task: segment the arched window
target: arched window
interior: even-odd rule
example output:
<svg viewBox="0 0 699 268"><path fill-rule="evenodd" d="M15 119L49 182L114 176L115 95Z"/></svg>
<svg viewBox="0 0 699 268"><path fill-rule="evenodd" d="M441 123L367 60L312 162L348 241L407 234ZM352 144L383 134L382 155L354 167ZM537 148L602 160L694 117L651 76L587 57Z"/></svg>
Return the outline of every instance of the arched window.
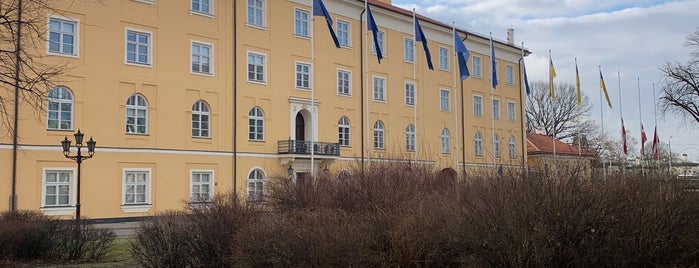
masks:
<svg viewBox="0 0 699 268"><path fill-rule="evenodd" d="M406 128L406 150L409 151L415 151L415 128L413 124L409 124Z"/></svg>
<svg viewBox="0 0 699 268"><path fill-rule="evenodd" d="M374 125L374 148L377 149L384 149L385 144L384 143L384 126L383 122L379 120Z"/></svg>
<svg viewBox="0 0 699 268"><path fill-rule="evenodd" d="M264 141L264 114L261 108L255 107L250 110L249 115L249 140L254 141Z"/></svg>
<svg viewBox="0 0 699 268"><path fill-rule="evenodd" d="M350 122L348 118L344 116L343 116L339 119L338 124L338 131L339 139L338 141L340 146L350 146Z"/></svg>
<svg viewBox="0 0 699 268"><path fill-rule="evenodd" d="M441 133L441 147L442 153L450 153L450 133L448 129L444 127Z"/></svg>
<svg viewBox="0 0 699 268"><path fill-rule="evenodd" d="M197 100L192 107L192 137L206 138L210 137L210 109L207 103L201 100Z"/></svg>
<svg viewBox="0 0 699 268"><path fill-rule="evenodd" d="M147 134L148 106L146 99L142 95L138 94L132 94L128 99L126 103L126 133L135 134Z"/></svg>
<svg viewBox="0 0 699 268"><path fill-rule="evenodd" d="M263 201L264 199L265 192L266 176L262 170L258 168L252 170L249 174L247 178L247 194L248 192L247 199L249 201Z"/></svg>
<svg viewBox="0 0 699 268"><path fill-rule="evenodd" d="M482 144L483 142L482 135L480 132L476 132L475 136L474 137L474 141L475 155L478 156L483 156L483 151Z"/></svg>
<svg viewBox="0 0 699 268"><path fill-rule="evenodd" d="M494 133L493 140L493 152L494 156L498 158L501 157L500 142L500 140L499 135L495 134Z"/></svg>
<svg viewBox="0 0 699 268"><path fill-rule="evenodd" d="M62 87L55 87L48 94L47 129L64 130L71 130L73 127L72 120L73 122L73 96L69 89Z"/></svg>
<svg viewBox="0 0 699 268"><path fill-rule="evenodd" d="M509 154L510 158L516 158L516 141L514 137L515 136L510 136L508 146L509 150Z"/></svg>

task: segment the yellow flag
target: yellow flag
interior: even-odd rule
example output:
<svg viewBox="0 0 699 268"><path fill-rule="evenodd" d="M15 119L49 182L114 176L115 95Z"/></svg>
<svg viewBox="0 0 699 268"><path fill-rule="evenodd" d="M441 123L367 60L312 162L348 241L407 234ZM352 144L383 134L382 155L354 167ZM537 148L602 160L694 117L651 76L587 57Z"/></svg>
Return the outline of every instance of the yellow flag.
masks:
<svg viewBox="0 0 699 268"><path fill-rule="evenodd" d="M554 82L554 78L556 77L556 73L551 58L550 60L549 81L549 87L552 99L555 99Z"/></svg>
<svg viewBox="0 0 699 268"><path fill-rule="evenodd" d="M577 98L577 104L580 105L582 104L581 93L581 88L579 74L578 69L577 62L577 60L575 64L576 72L576 80Z"/></svg>
<svg viewBox="0 0 699 268"><path fill-rule="evenodd" d="M612 108L612 105L610 100L608 94L605 83L604 82L602 74L600 69L600 87L603 92L607 102L610 108Z"/></svg>

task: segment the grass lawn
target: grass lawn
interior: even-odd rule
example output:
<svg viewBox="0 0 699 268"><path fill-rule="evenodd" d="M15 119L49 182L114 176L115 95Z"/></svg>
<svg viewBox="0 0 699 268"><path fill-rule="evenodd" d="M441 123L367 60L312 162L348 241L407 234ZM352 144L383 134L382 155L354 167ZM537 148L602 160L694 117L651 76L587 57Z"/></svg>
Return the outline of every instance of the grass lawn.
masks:
<svg viewBox="0 0 699 268"><path fill-rule="evenodd" d="M116 238L110 252L108 253L102 261L98 262L94 262L78 264L61 265L57 265L41 266L44 267L61 267L65 268L74 267L86 268L97 267L137 267L136 262L132 258L130 254L130 242L134 239L130 237L119 237L121 238Z"/></svg>

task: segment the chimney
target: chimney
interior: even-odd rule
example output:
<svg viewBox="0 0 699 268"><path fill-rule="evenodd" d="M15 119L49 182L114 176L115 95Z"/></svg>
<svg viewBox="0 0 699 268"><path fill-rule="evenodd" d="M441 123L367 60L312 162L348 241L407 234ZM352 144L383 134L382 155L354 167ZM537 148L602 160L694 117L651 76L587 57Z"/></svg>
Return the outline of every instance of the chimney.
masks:
<svg viewBox="0 0 699 268"><path fill-rule="evenodd" d="M514 29L512 28L508 28L507 31L507 43L511 45L514 45Z"/></svg>
<svg viewBox="0 0 699 268"><path fill-rule="evenodd" d="M682 158L683 162L688 162L688 156L685 152L685 154L682 154Z"/></svg>

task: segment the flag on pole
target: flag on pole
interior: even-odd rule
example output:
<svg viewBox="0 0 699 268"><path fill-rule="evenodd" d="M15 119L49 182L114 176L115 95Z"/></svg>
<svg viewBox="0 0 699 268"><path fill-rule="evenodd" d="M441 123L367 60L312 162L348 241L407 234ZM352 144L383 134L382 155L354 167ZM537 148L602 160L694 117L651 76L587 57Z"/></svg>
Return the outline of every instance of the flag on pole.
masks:
<svg viewBox="0 0 699 268"><path fill-rule="evenodd" d="M600 87L604 94L604 95L609 107L612 108L612 105L610 100L608 94L606 87L601 70L600 71Z"/></svg>
<svg viewBox="0 0 699 268"><path fill-rule="evenodd" d="M528 78L527 76L525 64L524 57L523 57L521 58L520 59L520 64L522 68L523 74L523 78L525 86L526 95L530 95L530 86L528 82Z"/></svg>
<svg viewBox="0 0 699 268"><path fill-rule="evenodd" d="M458 62L460 77L462 81L470 76L469 69L468 71L467 63L470 53L466 47L461 40L459 36L454 29L454 45L458 60Z"/></svg>
<svg viewBox="0 0 699 268"><path fill-rule="evenodd" d="M492 88L495 89L497 85L498 81L497 80L497 71L495 54L494 45L492 37L492 33L490 36L490 44L491 68L491 72Z"/></svg>
<svg viewBox="0 0 699 268"><path fill-rule="evenodd" d="M654 138L652 144L652 156L654 160L658 160L659 158L659 138L657 132L657 125L654 130Z"/></svg>
<svg viewBox="0 0 699 268"><path fill-rule="evenodd" d="M329 13L326 8L322 0L314 0L313 5L313 15L316 16L323 16L325 19L329 29L332 38L336 47L340 48L339 40L338 39L335 32L332 27L333 23Z"/></svg>
<svg viewBox="0 0 699 268"><path fill-rule="evenodd" d="M417 18L415 14L414 15L414 28L416 41L422 42L423 48L425 52L427 62L430 70L433 70L433 66L431 58L431 55L428 47L427 40L419 23L419 19Z"/></svg>
<svg viewBox="0 0 699 268"><path fill-rule="evenodd" d="M623 151L625 155L628 155L627 141L626 134L626 130L625 130L623 118L621 118L621 127L622 137L623 147Z"/></svg>
<svg viewBox="0 0 699 268"><path fill-rule="evenodd" d="M549 87L552 99L555 99L554 78L556 77L556 74L555 69L551 58L550 56L549 73Z"/></svg>
<svg viewBox="0 0 699 268"><path fill-rule="evenodd" d="M644 155L645 145L646 140L647 142L647 137L645 132L644 129L642 122L641 125L641 149L640 154L642 158Z"/></svg>
<svg viewBox="0 0 699 268"><path fill-rule="evenodd" d="M575 61L576 80L577 98L577 104L580 106L582 103L581 91L581 87L579 73L577 63L577 58Z"/></svg>
<svg viewBox="0 0 699 268"><path fill-rule="evenodd" d="M379 64L383 56L381 51L381 47L379 46L378 33L379 30L370 9L370 7L367 3L367 12L368 30L372 31L373 37L373 41Z"/></svg>

